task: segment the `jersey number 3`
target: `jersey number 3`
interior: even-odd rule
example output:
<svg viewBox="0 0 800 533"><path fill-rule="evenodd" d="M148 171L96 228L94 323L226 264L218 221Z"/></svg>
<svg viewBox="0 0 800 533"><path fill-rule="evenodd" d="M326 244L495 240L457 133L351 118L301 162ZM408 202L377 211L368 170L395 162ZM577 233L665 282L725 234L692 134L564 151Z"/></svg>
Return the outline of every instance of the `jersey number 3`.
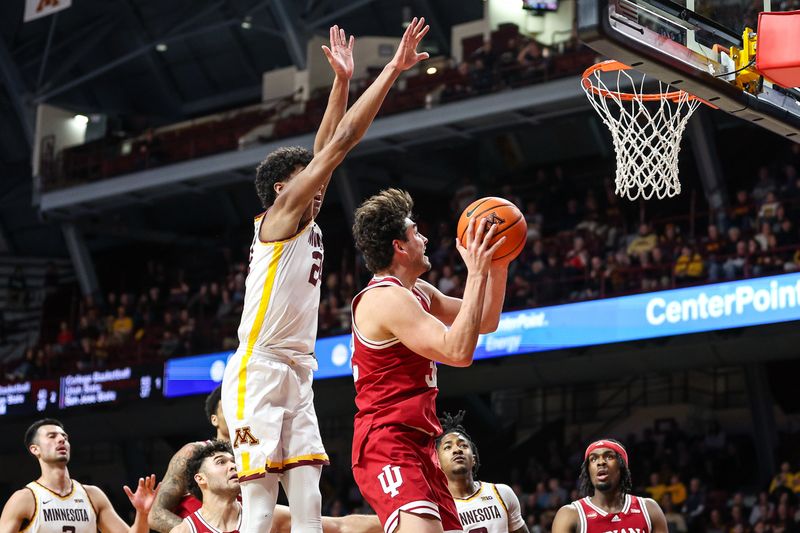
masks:
<svg viewBox="0 0 800 533"><path fill-rule="evenodd" d="M430 367L431 373L425 376L425 380L428 386L432 388L437 386L437 367L435 361L430 361Z"/></svg>
<svg viewBox="0 0 800 533"><path fill-rule="evenodd" d="M314 260L314 264L312 264L308 280L309 283L315 286L319 283L321 276L322 265L323 257L323 253L317 250L312 252L312 257Z"/></svg>

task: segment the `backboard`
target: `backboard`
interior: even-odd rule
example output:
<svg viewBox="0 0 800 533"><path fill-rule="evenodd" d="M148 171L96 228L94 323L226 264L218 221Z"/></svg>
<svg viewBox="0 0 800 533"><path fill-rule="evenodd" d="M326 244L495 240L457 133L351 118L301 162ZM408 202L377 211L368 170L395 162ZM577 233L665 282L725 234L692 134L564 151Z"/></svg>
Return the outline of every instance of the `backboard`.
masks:
<svg viewBox="0 0 800 533"><path fill-rule="evenodd" d="M622 62L650 76L697 96L726 112L800 143L800 91L773 86L766 81L754 95L732 84L736 67L728 55L719 52L719 48L744 47L742 36L746 26L757 32L758 14L763 10L800 8L800 2L788 0L578 0L578 32L581 40L602 55Z"/></svg>

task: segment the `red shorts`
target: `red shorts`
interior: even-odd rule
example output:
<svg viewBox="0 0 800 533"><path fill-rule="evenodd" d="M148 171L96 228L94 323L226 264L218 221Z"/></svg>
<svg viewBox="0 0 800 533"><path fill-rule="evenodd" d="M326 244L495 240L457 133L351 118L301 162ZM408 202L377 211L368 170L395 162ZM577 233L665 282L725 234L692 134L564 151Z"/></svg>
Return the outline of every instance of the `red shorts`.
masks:
<svg viewBox="0 0 800 533"><path fill-rule="evenodd" d="M399 525L400 511L433 517L441 521L444 533L463 531L452 496L449 491L446 478L440 467L433 438L417 430L395 425L370 429L359 443L354 441L352 474L364 498L377 514L386 533L392 533Z"/></svg>

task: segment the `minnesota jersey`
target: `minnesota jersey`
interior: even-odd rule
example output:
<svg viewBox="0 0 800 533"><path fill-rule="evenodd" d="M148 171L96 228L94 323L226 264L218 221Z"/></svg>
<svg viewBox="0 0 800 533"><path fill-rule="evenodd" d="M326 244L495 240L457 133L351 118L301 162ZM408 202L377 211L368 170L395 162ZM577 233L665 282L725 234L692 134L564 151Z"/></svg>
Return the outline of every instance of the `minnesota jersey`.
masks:
<svg viewBox="0 0 800 533"><path fill-rule="evenodd" d="M201 514L200 510L197 510L184 519L188 525L192 533L226 533L213 526L205 520ZM241 527L242 514L240 508L239 518L239 522L235 530L227 533L238 533Z"/></svg>
<svg viewBox="0 0 800 533"><path fill-rule="evenodd" d="M311 221L296 235L286 240L266 243L260 240L259 233L264 218L263 214L255 219L255 231L251 249L242 317L238 332L240 345L239 350L248 354L262 352L291 357L297 354L312 355L316 338L323 256L322 233L317 224ZM300 364L313 365L313 359L306 356Z"/></svg>
<svg viewBox="0 0 800 533"><path fill-rule="evenodd" d="M465 533L471 532L478 533L507 533L515 531L524 525L518 498L508 485L480 482L480 487L473 495L464 499L454 498L457 512Z"/></svg>
<svg viewBox="0 0 800 533"><path fill-rule="evenodd" d="M84 487L76 481L72 479L72 490L65 496L60 496L37 482L28 483L26 487L32 491L35 499L35 512L31 521L23 531L27 533L97 533L98 529L96 512Z"/></svg>
<svg viewBox="0 0 800 533"><path fill-rule="evenodd" d="M438 392L436 366L434 362L415 353L405 346L396 338L378 341L370 340L361 334L353 319L353 345L352 368L355 382L357 413L355 417L355 443L372 427L393 424L399 424L414 428L432 436L440 434L441 428L436 413L435 401ZM365 292L381 287L403 286L396 277L374 278L352 301L353 315L361 298ZM430 299L420 288L414 287L412 292L424 310L430 313Z"/></svg>
<svg viewBox="0 0 800 533"><path fill-rule="evenodd" d="M618 513L609 513L594 505L588 496L571 504L577 509L579 517L579 524L578 533L648 533L652 530L651 521L644 498L626 494L623 509Z"/></svg>

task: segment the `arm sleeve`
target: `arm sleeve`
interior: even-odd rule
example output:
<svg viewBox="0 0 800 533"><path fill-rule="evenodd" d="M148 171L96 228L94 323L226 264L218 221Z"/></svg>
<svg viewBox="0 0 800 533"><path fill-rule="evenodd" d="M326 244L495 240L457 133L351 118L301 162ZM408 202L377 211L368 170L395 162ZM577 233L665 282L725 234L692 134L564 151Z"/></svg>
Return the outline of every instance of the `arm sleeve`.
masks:
<svg viewBox="0 0 800 533"><path fill-rule="evenodd" d="M521 507L518 498L511 488L507 485L501 484L496 484L495 487L505 506L508 512L508 525L509 531L514 531L522 527L525 523L525 522L521 514Z"/></svg>

